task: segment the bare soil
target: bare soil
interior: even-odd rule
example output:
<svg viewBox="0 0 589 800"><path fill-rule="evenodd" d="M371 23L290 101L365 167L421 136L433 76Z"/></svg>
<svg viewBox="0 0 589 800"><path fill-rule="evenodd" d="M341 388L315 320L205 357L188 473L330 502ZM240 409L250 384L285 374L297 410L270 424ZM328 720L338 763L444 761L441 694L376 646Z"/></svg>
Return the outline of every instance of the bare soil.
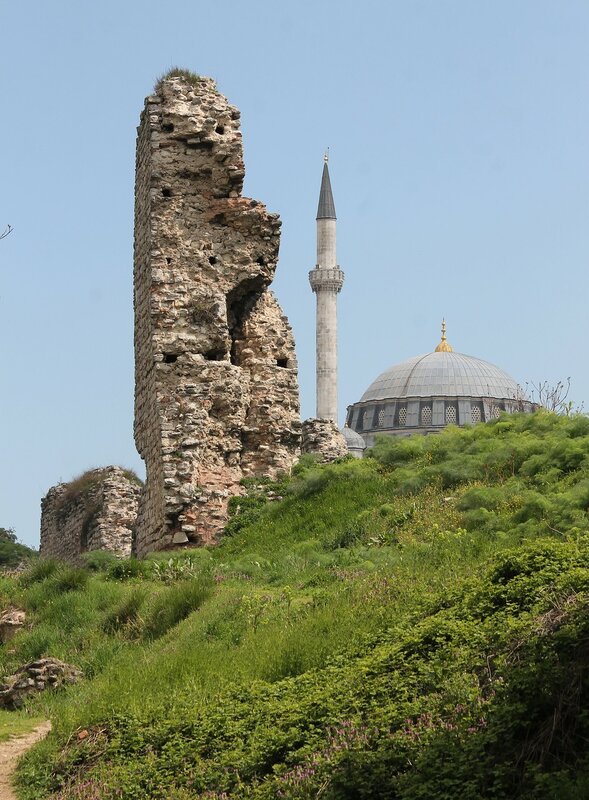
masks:
<svg viewBox="0 0 589 800"><path fill-rule="evenodd" d="M12 788L12 777L18 759L22 755L37 742L44 738L49 732L51 728L51 723L47 721L37 726L34 730L23 736L16 737L4 742L0 742L0 800L18 800Z"/></svg>

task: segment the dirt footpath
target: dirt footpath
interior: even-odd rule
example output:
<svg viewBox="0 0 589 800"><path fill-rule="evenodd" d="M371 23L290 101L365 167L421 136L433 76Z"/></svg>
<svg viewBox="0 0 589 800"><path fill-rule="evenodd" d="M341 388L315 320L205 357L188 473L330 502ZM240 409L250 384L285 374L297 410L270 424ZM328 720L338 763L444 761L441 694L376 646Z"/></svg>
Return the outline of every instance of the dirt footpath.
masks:
<svg viewBox="0 0 589 800"><path fill-rule="evenodd" d="M18 800L12 789L11 782L12 777L18 758L37 742L46 736L49 732L51 728L51 723L48 721L42 723L31 732L22 736L13 738L4 742L0 742L0 800Z"/></svg>

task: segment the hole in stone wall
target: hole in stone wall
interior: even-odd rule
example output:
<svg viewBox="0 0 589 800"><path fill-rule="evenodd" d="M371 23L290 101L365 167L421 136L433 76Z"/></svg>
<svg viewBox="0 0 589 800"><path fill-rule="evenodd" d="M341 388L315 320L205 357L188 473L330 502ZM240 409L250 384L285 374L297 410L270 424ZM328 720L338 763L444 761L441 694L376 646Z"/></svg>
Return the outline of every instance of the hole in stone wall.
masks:
<svg viewBox="0 0 589 800"><path fill-rule="evenodd" d="M215 265L216 264L218 259L214 256L210 256L209 258L209 262L211 265Z"/></svg>
<svg viewBox="0 0 589 800"><path fill-rule="evenodd" d="M276 362L277 366L283 368L287 368L288 366L288 359L286 358L278 358Z"/></svg>
<svg viewBox="0 0 589 800"><path fill-rule="evenodd" d="M225 356L225 350L216 348L217 349L212 349L204 353L205 359L209 361L220 361L224 360Z"/></svg>
<svg viewBox="0 0 589 800"><path fill-rule="evenodd" d="M178 358L177 354L168 353L164 353L163 356L163 363L168 363L166 364L174 363L176 362Z"/></svg>
<svg viewBox="0 0 589 800"><path fill-rule="evenodd" d="M162 189L162 196L168 198L172 196L172 192L171 189L166 187Z"/></svg>
<svg viewBox="0 0 589 800"><path fill-rule="evenodd" d="M214 143L210 141L187 141L186 146L191 149L209 151L213 149Z"/></svg>
<svg viewBox="0 0 589 800"><path fill-rule="evenodd" d="M172 262L172 259L168 257L166 257L166 262L169 266Z"/></svg>
<svg viewBox="0 0 589 800"><path fill-rule="evenodd" d="M220 213L211 218L210 222L214 225L226 225L226 219L225 214L221 213Z"/></svg>
<svg viewBox="0 0 589 800"><path fill-rule="evenodd" d="M261 255L256 258L256 263L262 266L265 266L267 262L264 256Z"/></svg>
<svg viewBox="0 0 589 800"><path fill-rule="evenodd" d="M218 125L216 129L216 133L220 135L224 134L225 129L223 125Z"/></svg>
<svg viewBox="0 0 589 800"><path fill-rule="evenodd" d="M166 132L170 132L174 131L174 125L171 123L163 123L162 126L162 131Z"/></svg>
<svg viewBox="0 0 589 800"><path fill-rule="evenodd" d="M173 530L179 527L179 522L180 512L174 512L169 514L168 515L168 527Z"/></svg>
<svg viewBox="0 0 589 800"><path fill-rule="evenodd" d="M237 342L243 335L244 326L252 310L266 287L266 283L261 275L245 280L229 293L226 298L227 308L227 320L232 343L230 355L231 363L239 366L239 358L237 352Z"/></svg>

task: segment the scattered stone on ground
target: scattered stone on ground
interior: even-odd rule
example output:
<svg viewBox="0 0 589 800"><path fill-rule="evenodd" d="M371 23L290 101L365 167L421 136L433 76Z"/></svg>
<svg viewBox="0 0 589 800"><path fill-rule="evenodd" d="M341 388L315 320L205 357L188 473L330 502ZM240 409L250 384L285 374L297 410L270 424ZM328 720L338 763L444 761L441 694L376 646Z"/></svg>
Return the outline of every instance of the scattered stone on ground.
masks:
<svg viewBox="0 0 589 800"><path fill-rule="evenodd" d="M26 619L26 611L13 608L0 613L0 644L4 644L13 638L18 631L24 626Z"/></svg>
<svg viewBox="0 0 589 800"><path fill-rule="evenodd" d="M13 675L7 677L0 684L0 708L15 710L22 707L27 697L48 689L55 689L70 684L76 683L82 676L82 672L76 667L54 658L42 658L24 665Z"/></svg>

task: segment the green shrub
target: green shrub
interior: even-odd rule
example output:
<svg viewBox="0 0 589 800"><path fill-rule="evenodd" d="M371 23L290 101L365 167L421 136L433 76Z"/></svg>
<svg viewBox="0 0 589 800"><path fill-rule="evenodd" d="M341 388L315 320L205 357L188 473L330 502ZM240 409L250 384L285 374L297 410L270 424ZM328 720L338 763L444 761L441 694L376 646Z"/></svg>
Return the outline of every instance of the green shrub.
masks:
<svg viewBox="0 0 589 800"><path fill-rule="evenodd" d="M112 566L118 562L117 556L113 553L101 550L87 552L82 554L82 559L86 568L93 572L107 572Z"/></svg>
<svg viewBox="0 0 589 800"><path fill-rule="evenodd" d="M155 93L160 92L164 81L170 78L176 77L180 77L184 79L193 86L197 86L201 82L202 78L197 74L187 69L174 66L169 69L156 80L154 87Z"/></svg>
<svg viewBox="0 0 589 800"><path fill-rule="evenodd" d="M40 558L39 560L34 562L19 578L19 582L22 586L27 587L39 582L43 581L54 574L60 567L60 562L53 559Z"/></svg>
<svg viewBox="0 0 589 800"><path fill-rule="evenodd" d="M144 562L140 561L134 557L126 559L117 559L108 569L106 575L107 579L115 581L123 581L140 577L149 573L149 566Z"/></svg>

